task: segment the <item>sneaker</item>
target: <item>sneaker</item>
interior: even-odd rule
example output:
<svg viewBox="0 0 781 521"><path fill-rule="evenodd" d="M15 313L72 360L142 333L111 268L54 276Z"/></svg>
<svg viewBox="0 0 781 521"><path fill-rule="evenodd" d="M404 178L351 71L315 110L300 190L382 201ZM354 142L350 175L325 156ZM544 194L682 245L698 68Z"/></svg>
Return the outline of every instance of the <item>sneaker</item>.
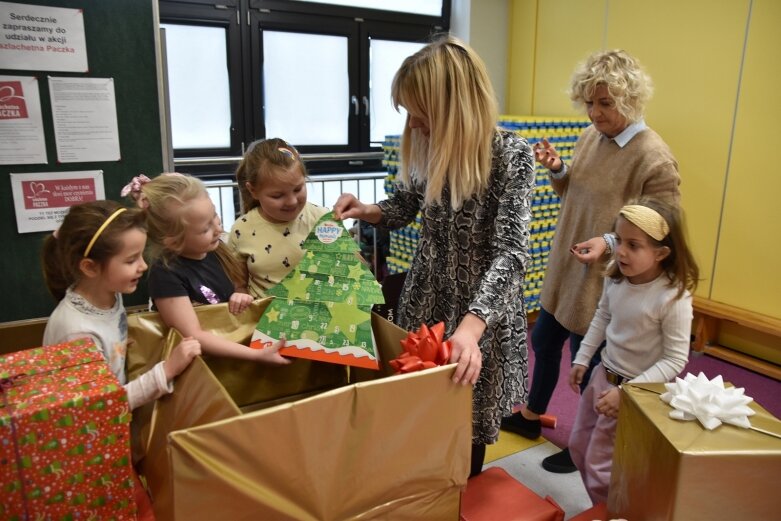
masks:
<svg viewBox="0 0 781 521"><path fill-rule="evenodd" d="M541 434L541 423L540 419L534 420L527 419L519 412L511 415L511 416L502 418L501 425L501 429L518 434L529 439L537 439Z"/></svg>
<svg viewBox="0 0 781 521"><path fill-rule="evenodd" d="M566 448L559 452L543 459L542 463L542 467L546 470L553 473L562 473L560 474L575 472L577 468L572 461L569 450L570 449Z"/></svg>

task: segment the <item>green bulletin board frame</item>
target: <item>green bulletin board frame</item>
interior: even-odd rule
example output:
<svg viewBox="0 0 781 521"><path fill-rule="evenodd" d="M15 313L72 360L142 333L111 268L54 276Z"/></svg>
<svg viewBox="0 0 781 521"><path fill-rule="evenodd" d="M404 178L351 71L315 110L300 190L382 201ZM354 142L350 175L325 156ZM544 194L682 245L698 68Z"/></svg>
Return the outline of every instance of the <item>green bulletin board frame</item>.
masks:
<svg viewBox="0 0 781 521"><path fill-rule="evenodd" d="M48 163L36 165L0 165L0 236L3 250L0 256L0 322L47 317L57 304L46 288L42 275L39 257L43 239L48 232L18 234L9 173L62 172L89 170L102 170L106 199L122 200L119 191L131 178L141 172L151 177L163 172L163 157L156 59L156 0L32 0L19 3L83 10L84 25L89 71L85 73L12 69L0 69L0 75L15 76L36 76L38 81ZM121 161L58 164L47 76L66 77L114 78ZM145 303L148 299L145 279L133 295L125 297L125 305Z"/></svg>

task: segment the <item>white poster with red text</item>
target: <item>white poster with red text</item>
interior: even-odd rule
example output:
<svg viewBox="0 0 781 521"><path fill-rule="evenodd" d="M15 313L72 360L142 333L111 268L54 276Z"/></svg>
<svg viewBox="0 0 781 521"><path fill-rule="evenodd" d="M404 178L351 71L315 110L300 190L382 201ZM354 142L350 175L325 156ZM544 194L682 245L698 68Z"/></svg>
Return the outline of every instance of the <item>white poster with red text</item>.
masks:
<svg viewBox="0 0 781 521"><path fill-rule="evenodd" d="M102 171L83 171L32 173L10 173L18 233L25 233L56 230L59 226L70 207L76 204L105 199L105 191Z"/></svg>
<svg viewBox="0 0 781 521"><path fill-rule="evenodd" d="M16 69L42 71L88 72L87 50L84 28L83 10L5 2L0 2L0 69Z"/></svg>
<svg viewBox="0 0 781 521"><path fill-rule="evenodd" d="M5 165L30 164L46 164L47 160L38 83L37 77L30 77L0 76L0 164Z"/></svg>

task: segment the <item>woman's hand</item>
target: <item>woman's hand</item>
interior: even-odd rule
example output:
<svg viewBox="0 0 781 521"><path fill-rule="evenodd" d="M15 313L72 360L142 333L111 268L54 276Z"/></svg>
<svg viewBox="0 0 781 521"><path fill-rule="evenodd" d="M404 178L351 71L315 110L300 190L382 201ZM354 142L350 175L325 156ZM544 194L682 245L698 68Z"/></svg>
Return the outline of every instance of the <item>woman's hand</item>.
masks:
<svg viewBox="0 0 781 521"><path fill-rule="evenodd" d="M595 409L597 413L613 418L617 418L618 416L620 401L620 390L617 386L602 392L599 396Z"/></svg>
<svg viewBox="0 0 781 521"><path fill-rule="evenodd" d="M478 343L485 329L485 322L474 314L467 313L452 336L448 339L451 344L451 352L450 363L458 363L453 379L454 383L464 385L468 383L473 385L477 382L482 366L482 355Z"/></svg>
<svg viewBox="0 0 781 521"><path fill-rule="evenodd" d="M249 294L237 291L232 294L229 299L228 304L228 308L230 313L236 315L244 311L253 302L254 298Z"/></svg>
<svg viewBox="0 0 781 521"><path fill-rule="evenodd" d="M169 382L184 371L195 357L201 355L201 346L199 341L191 337L186 337L174 348L170 356L164 363L164 370L166 378Z"/></svg>
<svg viewBox="0 0 781 521"><path fill-rule="evenodd" d="M285 346L285 340L284 338L265 348L252 350L257 354L253 357L255 361L271 365L288 365L292 361L284 357L279 352L280 349Z"/></svg>
<svg viewBox="0 0 781 521"><path fill-rule="evenodd" d="M573 391L580 394L580 385L587 370L587 367L579 364L573 364L570 372L569 379L569 384Z"/></svg>
<svg viewBox="0 0 781 521"><path fill-rule="evenodd" d="M545 138L543 140L534 144L533 149L536 161L540 163L544 167L555 172L559 172L563 167L563 163L555 148Z"/></svg>
<svg viewBox="0 0 781 521"><path fill-rule="evenodd" d="M343 193L337 200L333 208L334 217L341 220L352 218L362 220L374 224L378 223L381 219L382 213L379 206L373 204L369 205L362 203L353 195L348 193Z"/></svg>
<svg viewBox="0 0 781 521"><path fill-rule="evenodd" d="M600 260L606 251L607 246L605 240L600 236L576 244L570 249L570 253L580 262L584 264L591 264Z"/></svg>

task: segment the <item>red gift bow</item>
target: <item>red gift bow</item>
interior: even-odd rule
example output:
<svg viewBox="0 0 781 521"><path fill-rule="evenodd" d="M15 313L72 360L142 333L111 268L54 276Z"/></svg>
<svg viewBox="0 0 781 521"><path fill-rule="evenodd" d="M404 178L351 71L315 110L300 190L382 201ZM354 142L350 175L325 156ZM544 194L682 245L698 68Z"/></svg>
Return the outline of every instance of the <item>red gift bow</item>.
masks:
<svg viewBox="0 0 781 521"><path fill-rule="evenodd" d="M407 337L400 341L403 351L396 359L388 361L392 368L399 374L408 373L430 368L448 363L451 355L451 345L449 341L443 341L445 327L444 322L440 322L430 328L423 324L417 332L409 332Z"/></svg>

